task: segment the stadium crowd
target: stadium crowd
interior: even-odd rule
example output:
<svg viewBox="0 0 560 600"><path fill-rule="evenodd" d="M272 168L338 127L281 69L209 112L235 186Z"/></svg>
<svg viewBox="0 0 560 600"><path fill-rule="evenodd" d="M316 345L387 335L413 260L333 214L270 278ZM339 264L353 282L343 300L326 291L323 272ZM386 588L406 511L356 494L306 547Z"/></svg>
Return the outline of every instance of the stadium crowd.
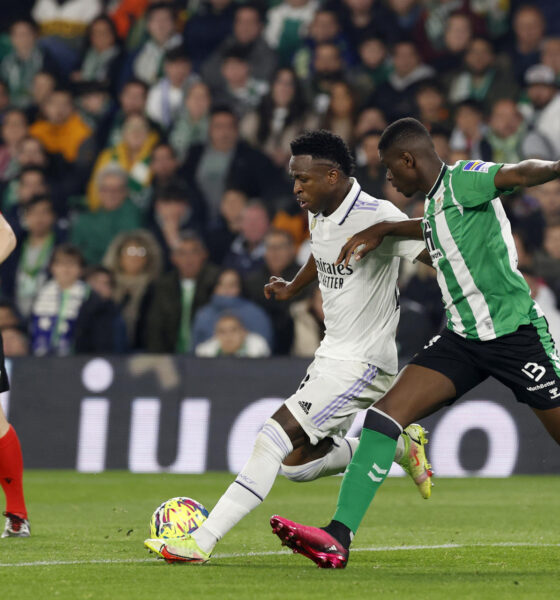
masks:
<svg viewBox="0 0 560 600"><path fill-rule="evenodd" d="M309 255L307 217L294 201L287 172L291 140L305 129L326 128L342 136L355 155L357 179L367 193L390 200L410 216L422 216L423 198L406 199L388 184L376 148L382 129L396 118L415 115L430 130L440 157L449 163L464 159L500 162L560 158L560 3L542 0L529 3L501 0L274 0L259 3L228 0L157 1L145 0L23 0L2 5L0 54L0 208L18 236L18 247L1 269L0 327L7 356L140 352L187 353L203 356L313 355L324 332L320 290L286 303L264 299L263 286L272 274L290 280ZM560 179L527 191L521 190L505 202L518 246L519 266L550 322L552 334L560 341ZM402 357L409 356L442 326L444 315L434 271L420 263L402 268L399 343Z"/></svg>

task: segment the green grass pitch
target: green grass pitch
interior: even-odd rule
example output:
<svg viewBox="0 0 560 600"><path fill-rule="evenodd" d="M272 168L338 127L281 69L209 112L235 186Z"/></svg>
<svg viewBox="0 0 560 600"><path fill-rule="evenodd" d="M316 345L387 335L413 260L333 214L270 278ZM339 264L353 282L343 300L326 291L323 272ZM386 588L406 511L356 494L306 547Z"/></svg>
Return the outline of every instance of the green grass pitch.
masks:
<svg viewBox="0 0 560 600"><path fill-rule="evenodd" d="M331 478L300 485L279 478L267 501L242 522L217 546L215 558L207 566L169 565L150 557L143 547L151 513L162 500L179 495L192 496L211 508L232 479L232 474L213 473L200 476L140 475L118 472L88 475L64 471L27 471L25 478L32 528L32 539L0 539L0 598L5 599L191 599L308 599L401 598L432 599L557 598L560 587L560 477L516 477L509 479L438 480L431 500L424 502L408 479L389 479L381 489L356 538L348 567L343 571L320 570L305 558L288 553L271 533L267 520L274 512L311 524L324 524L332 514L341 478Z"/></svg>

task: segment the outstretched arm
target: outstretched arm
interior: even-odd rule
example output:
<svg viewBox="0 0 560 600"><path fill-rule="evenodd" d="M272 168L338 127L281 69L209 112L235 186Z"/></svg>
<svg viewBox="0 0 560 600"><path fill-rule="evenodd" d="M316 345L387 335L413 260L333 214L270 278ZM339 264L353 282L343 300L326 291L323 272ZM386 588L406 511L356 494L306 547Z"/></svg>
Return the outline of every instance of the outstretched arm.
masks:
<svg viewBox="0 0 560 600"><path fill-rule="evenodd" d="M407 220L388 222L386 221L375 224L351 237L343 247L337 259L336 264L344 263L346 267L353 256L358 261L371 251L378 247L387 235L397 236L415 240L423 240L423 233L421 225L421 219L409 219Z"/></svg>
<svg viewBox="0 0 560 600"><path fill-rule="evenodd" d="M494 183L497 189L502 190L511 189L517 187L529 187L542 184L556 178L560 177L560 161L546 161L534 159L529 159L516 164L505 164L496 173L494 179Z"/></svg>
<svg viewBox="0 0 560 600"><path fill-rule="evenodd" d="M11 227L4 217L0 213L0 263L3 263L6 259L16 247L16 237Z"/></svg>
<svg viewBox="0 0 560 600"><path fill-rule="evenodd" d="M269 283L264 286L264 294L267 299L274 297L278 300L288 300L295 296L309 284L317 279L317 270L315 260L311 253L306 263L298 272L291 282L287 282L283 279L278 277L271 277Z"/></svg>

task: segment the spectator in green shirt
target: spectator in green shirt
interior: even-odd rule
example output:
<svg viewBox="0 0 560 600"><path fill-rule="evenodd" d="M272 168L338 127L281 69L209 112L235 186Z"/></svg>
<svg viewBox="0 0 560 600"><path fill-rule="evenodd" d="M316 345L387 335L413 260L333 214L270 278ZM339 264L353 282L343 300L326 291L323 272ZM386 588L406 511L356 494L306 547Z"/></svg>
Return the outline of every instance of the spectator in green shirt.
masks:
<svg viewBox="0 0 560 600"><path fill-rule="evenodd" d="M110 164L98 174L98 183L100 195L100 209L94 212L86 212L79 215L72 227L70 236L73 243L80 248L88 264L95 264L100 263L112 239L121 232L135 229L142 226L142 216L140 210L127 196L127 173L118 166Z"/></svg>

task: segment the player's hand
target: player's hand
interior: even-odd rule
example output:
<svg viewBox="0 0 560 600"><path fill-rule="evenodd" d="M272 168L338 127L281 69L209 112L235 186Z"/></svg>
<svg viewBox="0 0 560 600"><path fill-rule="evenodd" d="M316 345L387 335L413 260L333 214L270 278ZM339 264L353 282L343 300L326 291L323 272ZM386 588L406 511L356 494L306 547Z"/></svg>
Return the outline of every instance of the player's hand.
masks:
<svg viewBox="0 0 560 600"><path fill-rule="evenodd" d="M264 285L264 294L267 299L276 298L274 299L284 301L290 299L294 296L294 292L290 286L290 282L286 282L283 278L272 276L269 281L269 283Z"/></svg>
<svg viewBox="0 0 560 600"><path fill-rule="evenodd" d="M347 267L353 255L357 262L381 244L385 236L384 228L380 227L381 223L372 226L356 234L350 238L342 248L336 262L337 265L343 263Z"/></svg>

